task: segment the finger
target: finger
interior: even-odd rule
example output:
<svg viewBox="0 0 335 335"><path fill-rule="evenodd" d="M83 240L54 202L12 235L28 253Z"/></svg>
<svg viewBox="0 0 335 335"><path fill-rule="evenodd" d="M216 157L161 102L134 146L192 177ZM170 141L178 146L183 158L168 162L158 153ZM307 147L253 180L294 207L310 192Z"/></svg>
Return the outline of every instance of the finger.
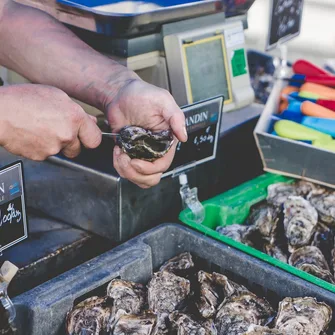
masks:
<svg viewBox="0 0 335 335"><path fill-rule="evenodd" d="M91 149L93 149L99 146L102 140L102 136L101 131L95 122L93 122L91 118L87 116L85 116L80 126L78 135L80 140L85 147Z"/></svg>
<svg viewBox="0 0 335 335"><path fill-rule="evenodd" d="M135 159L131 160L131 166L139 173L145 175L149 175L159 173L164 173L170 166L173 160L178 142L175 138L175 140L173 145L171 148L165 156L154 161L155 162L150 162L138 159Z"/></svg>
<svg viewBox="0 0 335 335"><path fill-rule="evenodd" d="M79 154L81 150L81 144L78 138L75 139L75 140L68 145L63 148L62 152L65 156L69 158L73 158L79 155Z"/></svg>
<svg viewBox="0 0 335 335"><path fill-rule="evenodd" d="M182 142L186 142L188 137L186 129L185 120L185 116L183 112L175 102L171 96L171 98L173 101L166 106L163 111L163 116L165 120L169 123L174 133L178 139L178 140Z"/></svg>
<svg viewBox="0 0 335 335"><path fill-rule="evenodd" d="M92 115L88 114L89 118L96 123L97 123L97 117L96 117Z"/></svg>
<svg viewBox="0 0 335 335"><path fill-rule="evenodd" d="M162 174L158 173L150 175L143 175L139 173L132 167L130 163L131 159L125 154L121 152L120 148L116 146L113 154L114 160L113 160L115 168L121 177L127 179L142 188L148 188L157 185L160 181Z"/></svg>

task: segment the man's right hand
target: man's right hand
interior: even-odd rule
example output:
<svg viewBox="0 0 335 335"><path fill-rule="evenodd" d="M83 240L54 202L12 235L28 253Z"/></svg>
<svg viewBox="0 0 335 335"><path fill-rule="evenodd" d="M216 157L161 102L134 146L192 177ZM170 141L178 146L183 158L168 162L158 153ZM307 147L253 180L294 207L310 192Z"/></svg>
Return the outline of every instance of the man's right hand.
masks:
<svg viewBox="0 0 335 335"><path fill-rule="evenodd" d="M96 148L101 142L101 132L96 123L96 119L86 114L82 108L72 100L62 91L53 87L30 84L24 84L22 85L7 86L0 88L0 145L13 154L34 160L41 161L51 156L61 152L69 158L73 158L80 153L81 144L88 148Z"/></svg>

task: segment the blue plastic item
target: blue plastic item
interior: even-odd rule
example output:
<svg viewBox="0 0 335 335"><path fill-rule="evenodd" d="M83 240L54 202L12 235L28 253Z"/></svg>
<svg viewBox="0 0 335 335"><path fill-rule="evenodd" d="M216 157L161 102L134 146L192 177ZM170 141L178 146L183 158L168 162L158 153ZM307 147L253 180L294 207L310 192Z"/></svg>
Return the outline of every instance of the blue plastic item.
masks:
<svg viewBox="0 0 335 335"><path fill-rule="evenodd" d="M314 117L306 116L302 118L301 123L301 124L310 128L314 129L332 136L333 137L335 137L335 119L315 118L317 117Z"/></svg>

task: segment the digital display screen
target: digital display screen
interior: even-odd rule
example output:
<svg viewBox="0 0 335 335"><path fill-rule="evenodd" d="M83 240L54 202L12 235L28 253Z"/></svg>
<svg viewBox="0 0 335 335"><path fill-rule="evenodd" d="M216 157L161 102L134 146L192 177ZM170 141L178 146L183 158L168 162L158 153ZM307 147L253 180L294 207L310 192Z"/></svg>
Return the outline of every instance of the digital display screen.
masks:
<svg viewBox="0 0 335 335"><path fill-rule="evenodd" d="M231 97L228 65L224 49L224 42L222 34L217 36L197 41L188 44L184 44L186 67L186 75L188 83L188 92L191 97L191 103L198 102L215 96L224 95L226 103L231 101Z"/></svg>

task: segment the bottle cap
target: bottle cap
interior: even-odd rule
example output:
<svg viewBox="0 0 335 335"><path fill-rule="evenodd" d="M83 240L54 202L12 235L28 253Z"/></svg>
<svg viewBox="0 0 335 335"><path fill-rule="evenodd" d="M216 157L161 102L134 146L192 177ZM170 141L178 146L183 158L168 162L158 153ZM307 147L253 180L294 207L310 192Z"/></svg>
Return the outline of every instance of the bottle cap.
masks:
<svg viewBox="0 0 335 335"><path fill-rule="evenodd" d="M179 181L181 185L186 185L188 183L187 176L187 175L183 173L184 174L179 175Z"/></svg>

